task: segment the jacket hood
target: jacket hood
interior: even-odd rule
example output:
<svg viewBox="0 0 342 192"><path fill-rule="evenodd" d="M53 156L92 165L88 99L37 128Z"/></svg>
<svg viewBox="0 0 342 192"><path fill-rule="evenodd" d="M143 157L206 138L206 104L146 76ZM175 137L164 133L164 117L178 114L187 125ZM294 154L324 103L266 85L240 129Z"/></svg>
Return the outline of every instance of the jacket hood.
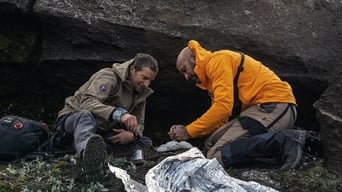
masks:
<svg viewBox="0 0 342 192"><path fill-rule="evenodd" d="M129 71L129 67L132 63L133 64L134 59L131 59L123 63L114 63L112 66L113 71L119 76L122 81L125 81L127 79Z"/></svg>
<svg viewBox="0 0 342 192"><path fill-rule="evenodd" d="M194 71L198 77L201 82L202 83L196 85L202 89L206 89L207 79L205 72L206 65L209 61L212 55L212 52L205 49L196 41L194 40L190 40L188 44L188 46L191 50L194 55L195 55L196 63L194 70Z"/></svg>

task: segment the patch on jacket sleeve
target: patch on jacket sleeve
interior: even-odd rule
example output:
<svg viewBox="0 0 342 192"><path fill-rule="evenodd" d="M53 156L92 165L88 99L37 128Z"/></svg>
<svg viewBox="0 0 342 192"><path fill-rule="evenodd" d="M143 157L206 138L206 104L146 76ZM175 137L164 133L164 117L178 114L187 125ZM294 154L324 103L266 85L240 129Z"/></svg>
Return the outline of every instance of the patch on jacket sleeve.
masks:
<svg viewBox="0 0 342 192"><path fill-rule="evenodd" d="M105 92L107 89L106 85L102 84L101 84L99 88L101 90L99 91Z"/></svg>

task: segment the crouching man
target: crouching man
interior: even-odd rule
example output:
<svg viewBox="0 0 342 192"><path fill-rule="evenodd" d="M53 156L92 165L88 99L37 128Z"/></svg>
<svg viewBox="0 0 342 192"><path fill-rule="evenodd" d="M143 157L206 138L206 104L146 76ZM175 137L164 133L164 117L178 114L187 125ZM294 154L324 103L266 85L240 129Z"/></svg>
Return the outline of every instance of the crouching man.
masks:
<svg viewBox="0 0 342 192"><path fill-rule="evenodd" d="M295 167L297 156L292 158L292 155L298 154L302 147L286 147L287 143L283 141L288 136L292 137L294 135L281 135L284 133L278 131L293 127L297 118L296 101L291 87L287 82L283 81L270 69L260 62L245 54L227 50L221 50L213 52L209 51L204 48L195 40L190 40L187 45L179 54L177 58L176 67L186 80L192 80L200 88L207 91L211 97L212 103L209 109L197 119L187 125L175 125L171 126L169 133L170 138L178 141L182 141L194 138L207 137L205 144L205 150L207 153L207 158L216 158L223 166L227 167L231 166L229 151L231 143L240 139L248 138L270 132L275 132L279 136L275 139L283 144L271 144L274 149L287 148L282 151L285 158L286 156L284 169ZM257 149L267 153L270 148ZM269 142L269 136L263 140Z"/></svg>

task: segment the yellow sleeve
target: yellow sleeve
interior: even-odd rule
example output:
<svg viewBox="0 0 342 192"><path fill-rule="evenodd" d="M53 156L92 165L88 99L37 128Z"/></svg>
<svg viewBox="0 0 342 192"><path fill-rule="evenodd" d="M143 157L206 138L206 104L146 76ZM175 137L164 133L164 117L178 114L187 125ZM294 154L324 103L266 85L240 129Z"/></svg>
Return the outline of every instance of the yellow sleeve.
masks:
<svg viewBox="0 0 342 192"><path fill-rule="evenodd" d="M219 127L226 123L232 112L233 104L233 86L234 72L235 64L234 59L232 56L225 54L218 54L211 58L209 62L206 67L206 76L208 77L209 91L213 96L212 100L212 104L210 108L200 117L187 126L187 131L189 135L193 138L198 137L203 137L209 135Z"/></svg>

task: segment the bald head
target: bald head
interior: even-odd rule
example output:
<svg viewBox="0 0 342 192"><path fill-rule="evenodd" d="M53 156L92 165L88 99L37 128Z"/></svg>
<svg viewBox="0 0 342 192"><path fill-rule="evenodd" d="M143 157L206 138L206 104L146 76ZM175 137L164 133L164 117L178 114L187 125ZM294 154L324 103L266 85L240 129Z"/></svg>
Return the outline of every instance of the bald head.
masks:
<svg viewBox="0 0 342 192"><path fill-rule="evenodd" d="M177 58L176 67L179 71L180 66L185 63L193 57L191 50L189 47L186 47L182 49L179 54Z"/></svg>
<svg viewBox="0 0 342 192"><path fill-rule="evenodd" d="M196 83L200 83L200 81L196 74L195 75L194 69L196 64L195 61L196 60L194 55L189 47L185 47L179 54L177 58L176 67L178 71L182 73L187 80L192 80Z"/></svg>

